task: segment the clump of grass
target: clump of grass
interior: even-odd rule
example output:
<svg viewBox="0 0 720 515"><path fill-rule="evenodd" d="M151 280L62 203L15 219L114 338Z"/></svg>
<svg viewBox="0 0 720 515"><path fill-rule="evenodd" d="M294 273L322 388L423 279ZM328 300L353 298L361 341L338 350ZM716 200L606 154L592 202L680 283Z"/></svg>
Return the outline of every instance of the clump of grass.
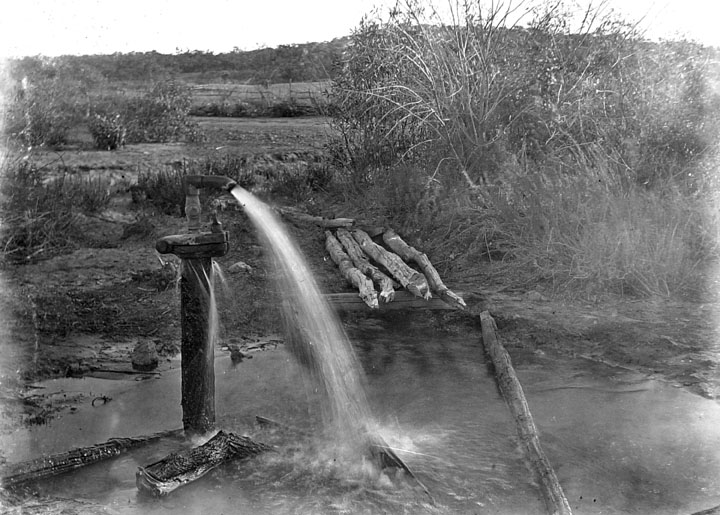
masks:
<svg viewBox="0 0 720 515"><path fill-rule="evenodd" d="M183 215L184 211L185 195L184 177L190 174L184 162L182 166L168 166L164 168L152 170L142 171L138 174L138 180L136 188L144 193L144 200L151 204L165 214L179 216Z"/></svg>
<svg viewBox="0 0 720 515"><path fill-rule="evenodd" d="M125 145L127 130L119 113L112 115L107 115L96 113L91 119L89 125L89 129L93 138L96 148L106 150L115 150Z"/></svg>
<svg viewBox="0 0 720 515"><path fill-rule="evenodd" d="M544 283L556 292L613 293L647 296L695 293L703 288L705 265L718 257L718 247L704 231L710 223L704 213L707 204L702 199L692 199L675 188L661 191L635 186L620 188L595 176L560 177L548 173L519 178L506 195L496 195L489 208L495 213L499 239L509 251L504 260L495 264L497 273L509 275L528 285Z"/></svg>
<svg viewBox="0 0 720 515"><path fill-rule="evenodd" d="M397 170L383 181L373 184L362 196L346 201L353 212L361 212L379 224L393 226L409 242L426 252L442 275L460 280L475 277L520 288L541 288L547 292L568 297L588 297L607 293L635 296L693 296L707 291L709 286L708 271L720 258L720 208L716 198L704 194L690 195L678 188L669 186L662 190L634 184L622 184L610 175L596 171L570 176L549 169L530 174L519 173L502 185L483 189L482 195L469 189L446 189L436 183L413 184L417 171L406 167L404 174Z"/></svg>
<svg viewBox="0 0 720 515"><path fill-rule="evenodd" d="M78 225L79 213L93 214L106 208L111 196L108 182L100 178L88 178L67 173L49 177L45 170L38 168L26 160L4 162L0 171L3 179L0 188L2 199L2 226L0 230L0 242L3 259L13 263L26 263L56 255L74 249L81 234Z"/></svg>

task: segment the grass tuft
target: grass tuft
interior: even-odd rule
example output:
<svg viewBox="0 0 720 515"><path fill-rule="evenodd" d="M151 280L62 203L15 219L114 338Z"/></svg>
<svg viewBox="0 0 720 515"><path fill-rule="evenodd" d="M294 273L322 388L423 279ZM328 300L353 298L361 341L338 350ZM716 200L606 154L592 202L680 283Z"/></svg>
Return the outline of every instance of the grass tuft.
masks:
<svg viewBox="0 0 720 515"><path fill-rule="evenodd" d="M3 179L0 189L2 200L2 225L0 229L0 243L4 260L15 263L25 263L50 257L74 249L79 233L77 225L79 213L91 214L99 212L106 208L111 198L111 193L108 181L101 178L89 178L65 173L51 177L43 170L25 160L5 161L0 172Z"/></svg>

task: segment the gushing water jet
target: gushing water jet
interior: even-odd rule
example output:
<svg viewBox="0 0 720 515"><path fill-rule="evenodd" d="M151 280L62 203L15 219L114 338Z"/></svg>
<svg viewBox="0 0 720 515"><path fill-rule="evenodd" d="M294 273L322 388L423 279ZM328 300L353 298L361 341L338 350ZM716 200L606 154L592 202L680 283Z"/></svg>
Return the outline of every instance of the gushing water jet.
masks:
<svg viewBox="0 0 720 515"><path fill-rule="evenodd" d="M282 313L289 337L286 343L291 351L308 369L323 391L325 401L323 407L326 429L333 440L336 452L352 460L364 456L368 457L381 469L394 469L407 473L433 501L428 491L379 435L366 396L362 369L348 338L337 316L322 294L300 250L271 209L248 191L236 185L230 191L242 206L261 236L278 272L279 290L283 292Z"/></svg>
<svg viewBox="0 0 720 515"><path fill-rule="evenodd" d="M213 188L229 191L238 200L270 251L275 266L279 273L280 289L283 293L282 312L289 334L288 347L306 365L324 393L323 411L326 429L334 444L334 452L351 460L362 455L368 456L381 468L395 468L413 475L377 433L366 397L361 368L342 326L319 289L302 253L269 207L228 178L215 176L185 176L187 233L163 237L155 244L159 253L177 255L182 261L180 285L182 340L181 349L183 426L186 434L205 434L215 428L214 355L214 269L213 258L225 255L229 247L227 234L215 215L209 230L203 231L199 193L200 188Z"/></svg>

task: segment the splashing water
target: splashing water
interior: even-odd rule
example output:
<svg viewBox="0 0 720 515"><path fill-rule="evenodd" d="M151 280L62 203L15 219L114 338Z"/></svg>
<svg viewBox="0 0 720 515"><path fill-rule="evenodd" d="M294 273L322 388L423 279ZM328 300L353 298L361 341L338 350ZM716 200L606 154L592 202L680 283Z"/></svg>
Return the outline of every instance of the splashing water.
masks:
<svg viewBox="0 0 720 515"><path fill-rule="evenodd" d="M323 410L326 426L338 444L347 448L348 444L359 445L366 441L371 418L360 366L347 336L335 314L321 294L301 252L276 216L269 207L249 192L236 186L232 192L260 234L271 254L272 259L278 273L279 289L283 296L282 313L288 334L288 347L309 370L324 391L325 403Z"/></svg>
<svg viewBox="0 0 720 515"><path fill-rule="evenodd" d="M187 261L182 265L187 267L186 274L191 274L196 277L195 282L200 288L200 295L202 295L207 303L208 309L207 332L207 348L214 349L219 339L219 329L220 325L217 304L217 297L215 289L216 284L215 279L218 279L224 290L227 286L227 280L219 264L213 260L211 262L211 273L208 275L207 271L201 266L195 266L192 261Z"/></svg>

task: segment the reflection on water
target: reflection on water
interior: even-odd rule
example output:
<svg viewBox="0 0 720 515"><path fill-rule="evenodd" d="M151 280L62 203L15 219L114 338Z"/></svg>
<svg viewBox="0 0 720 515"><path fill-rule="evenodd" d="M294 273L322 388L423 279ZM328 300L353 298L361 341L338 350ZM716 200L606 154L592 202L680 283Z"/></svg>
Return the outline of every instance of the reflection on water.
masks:
<svg viewBox="0 0 720 515"><path fill-rule="evenodd" d="M254 460L226 464L195 483L181 488L163 500L138 498L133 480L136 469L181 448L180 440L168 440L34 487L45 494L88 499L107 507L110 512L133 514L148 513L480 513L529 514L544 513L544 506L518 446L514 425L487 369L477 336L414 335L356 330L351 335L368 379L368 400L381 426L382 435L431 491L438 505L433 506L412 485L382 474L363 462L351 467L337 465L332 452L316 434L322 422L316 406L320 401L294 361L283 351L265 351L235 367L225 355L216 360L218 426L276 445L279 450ZM720 504L720 411L719 404L657 382L607 369L600 371L583 364L522 359L515 364L546 450L575 514L652 514L689 513ZM180 426L179 373L171 373L114 394L114 401L97 408L84 407L47 427L33 428L26 454L45 448L44 437L84 445L116 436L130 436ZM284 429L260 429L254 422L255 414L288 424Z"/></svg>

